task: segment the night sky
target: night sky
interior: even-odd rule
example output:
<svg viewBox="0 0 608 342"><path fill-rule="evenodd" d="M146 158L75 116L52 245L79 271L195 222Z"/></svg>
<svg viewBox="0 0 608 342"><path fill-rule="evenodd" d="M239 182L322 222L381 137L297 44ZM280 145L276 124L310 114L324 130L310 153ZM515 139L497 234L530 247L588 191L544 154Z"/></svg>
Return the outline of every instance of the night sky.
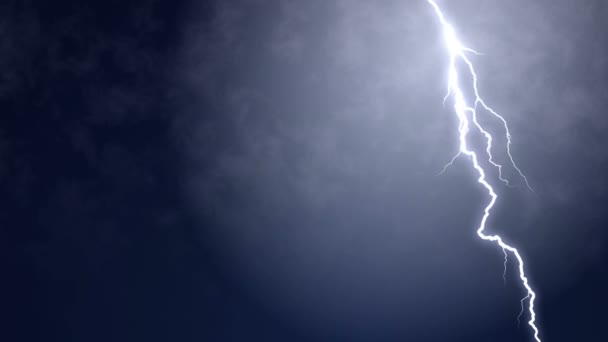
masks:
<svg viewBox="0 0 608 342"><path fill-rule="evenodd" d="M457 121L449 105L441 105L446 91L447 57L438 23L426 0L31 1L5 0L0 7L0 341L295 342L433 341L494 342L532 341L525 314L520 327L516 324L523 292L512 257L503 282L503 251L477 238L475 231L488 198L466 159L460 158L443 175L438 173L458 150ZM608 210L608 2L600 0L438 0L462 39L484 55L474 56L483 97L510 122L513 156L536 192L528 191L511 167L504 172L516 186L511 189L497 181L497 171L490 178L500 197L487 228L520 249L537 298L538 323L543 341L608 341ZM499 134L500 123L486 116L484 122ZM505 161L504 149L496 149L496 157Z"/></svg>

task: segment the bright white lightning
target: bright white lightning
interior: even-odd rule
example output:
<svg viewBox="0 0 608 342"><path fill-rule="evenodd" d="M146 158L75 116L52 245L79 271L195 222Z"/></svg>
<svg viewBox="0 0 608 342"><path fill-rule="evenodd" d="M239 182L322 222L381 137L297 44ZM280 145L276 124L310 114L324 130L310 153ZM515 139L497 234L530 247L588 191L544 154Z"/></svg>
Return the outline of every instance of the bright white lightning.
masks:
<svg viewBox="0 0 608 342"><path fill-rule="evenodd" d="M505 271L507 251L514 255L518 262L520 279L522 284L527 291L527 295L521 300L523 314L523 302L529 298L528 308L530 316L528 323L534 333L534 338L537 342L541 342L536 324L536 314L534 310L534 303L536 294L531 287L524 271L524 262L518 250L504 242L500 235L488 235L484 233L489 215L497 199L497 195L486 179L486 170L479 164L478 155L468 146L467 136L472 122L476 129L485 137L486 145L485 151L487 155L489 164L497 168L499 173L499 179L509 186L509 182L502 177L502 166L492 159L492 135L477 121L477 110L479 106L502 122L507 140L506 149L511 164L525 182L526 186L532 190L526 177L516 165L510 152L511 137L506 120L484 102L479 94L477 86L477 76L474 67L467 54L479 54L474 50L463 45L458 38L453 27L446 19L438 4L433 0L426 0L432 7L441 25L447 49L450 56L447 94L444 99L444 103L451 97L454 102L454 109L459 121L459 152L446 167L450 165L458 157L462 155L468 156L479 176L478 181L487 191L491 198L485 210L476 234L483 240L494 242L505 252ZM456 62L464 63L469 74L472 79L472 83L474 100L472 105L468 103L461 88Z"/></svg>

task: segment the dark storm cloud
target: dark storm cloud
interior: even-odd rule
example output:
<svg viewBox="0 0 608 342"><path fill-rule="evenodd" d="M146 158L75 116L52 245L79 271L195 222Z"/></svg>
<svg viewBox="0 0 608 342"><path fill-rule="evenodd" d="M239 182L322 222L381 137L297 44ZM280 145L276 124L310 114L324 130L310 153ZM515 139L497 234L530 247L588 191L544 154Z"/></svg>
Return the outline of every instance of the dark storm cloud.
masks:
<svg viewBox="0 0 608 342"><path fill-rule="evenodd" d="M130 323L145 316L124 301L121 313L114 312L113 302L124 293L135 299L143 292L133 284L158 277L141 259L168 256L161 251L188 249L177 237L166 232L185 225L174 205L172 169L174 152L166 132L170 87L165 83L168 59L172 58L170 41L174 38L173 9L154 1L85 3L77 1L40 2L32 1L7 1L0 4L0 103L2 108L0 131L0 193L4 201L0 211L2 267L7 273L2 288L3 312L8 312L11 327L2 331L3 340L65 340L66 333L76 340L117 340L110 337L115 331L96 332L99 324L119 326L128 314ZM157 278L156 284L168 284ZM145 238L137 236L145 231Z"/></svg>
<svg viewBox="0 0 608 342"><path fill-rule="evenodd" d="M235 264L254 290L274 310L293 310L313 321L312 315L326 320L340 317L350 323L375 317L363 330L379 331L378 321L402 320L421 325L412 312L436 309L441 301L430 298L443 288L435 277L450 279L449 298L468 298L463 320L477 321L484 296L493 296L493 310L517 311L515 297L497 300L500 257L476 242L472 231L484 199L465 164L460 160L445 176L434 177L455 150L455 122L440 104L445 91L445 55L437 26L424 2L389 1L380 3L361 1L316 2L231 1L215 6L211 21L198 20L195 13L185 35L177 74L196 98L183 101L185 114L175 128L188 163L185 187L195 212L218 225L203 229L203 237L218 241L218 253ZM485 54L476 58L484 97L510 121L514 154L538 193L499 188L504 194L491 224L520 247L529 258L530 277L550 279L538 287L549 293L560 291L581 270L600 260L606 235L589 215L600 210L606 199L605 178L588 165L605 165L604 139L595 140L608 123L602 114L606 90L595 81L606 72L606 62L597 42L603 37L600 19L607 8L598 2L577 3L555 2L447 2L445 6L466 41ZM479 274L487 288L464 284L463 274ZM581 166L589 172L581 180ZM317 303L328 304L320 313Z"/></svg>
<svg viewBox="0 0 608 342"><path fill-rule="evenodd" d="M0 97L5 109L2 138L12 145L3 152L3 182L8 185L19 179L31 179L40 178L35 169L41 170L52 164L48 157L55 157L57 166L67 162L71 167L64 171L57 168L56 172L75 173L83 167L97 167L98 155L108 141L102 142L98 139L108 127L124 127L151 120L157 120L167 115L166 105L160 107L157 100L167 98L167 90L159 88L159 81L165 78L163 66L171 55L160 49L165 34L169 34L154 14L160 10L154 1L125 7L109 22L102 14L108 7L65 2L50 6L27 2L3 3L0 24ZM13 187L27 194L32 194L31 185ZM80 161L74 163L72 157Z"/></svg>

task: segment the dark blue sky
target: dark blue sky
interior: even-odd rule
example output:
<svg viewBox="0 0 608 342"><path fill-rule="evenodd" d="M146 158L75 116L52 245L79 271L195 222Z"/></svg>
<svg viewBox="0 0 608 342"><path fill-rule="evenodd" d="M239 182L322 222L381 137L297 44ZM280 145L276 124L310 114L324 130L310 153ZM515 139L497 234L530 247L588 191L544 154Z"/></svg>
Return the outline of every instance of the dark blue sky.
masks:
<svg viewBox="0 0 608 342"><path fill-rule="evenodd" d="M477 239L475 232L486 198L466 160L458 160L444 175L437 174L457 150L457 123L448 107L441 106L446 87L446 57L439 28L426 1L298 1L244 0L192 2L126 1L7 1L0 4L0 176L0 257L3 275L0 285L1 339L8 341L423 341L532 341L529 329L516 323L522 292L512 258L503 284L503 252ZM527 271L536 290L538 321L544 341L607 341L605 308L608 303L607 247L608 159L607 149L608 61L605 23L608 7L603 1L542 1L454 0L441 2L463 40L485 55L475 57L482 96L510 122L514 156L537 193L518 187L510 189L493 180L500 197L488 227L519 248L527 261ZM488 120L488 125L498 133L501 125ZM512 169L505 172L517 183Z"/></svg>

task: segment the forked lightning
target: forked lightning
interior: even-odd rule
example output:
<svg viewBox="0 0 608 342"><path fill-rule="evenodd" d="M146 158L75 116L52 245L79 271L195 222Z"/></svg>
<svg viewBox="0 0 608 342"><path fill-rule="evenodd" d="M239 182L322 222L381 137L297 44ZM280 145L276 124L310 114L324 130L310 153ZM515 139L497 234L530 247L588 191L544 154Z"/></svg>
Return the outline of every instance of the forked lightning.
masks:
<svg viewBox="0 0 608 342"><path fill-rule="evenodd" d="M480 108L500 121L505 131L506 143L506 151L511 165L523 179L527 187L532 190L526 177L515 163L510 151L511 137L506 120L484 102L478 92L477 77L473 64L469 58L469 54L478 54L475 50L463 45L457 36L454 28L447 20L438 4L433 0L426 0L432 7L441 26L449 58L447 93L444 102L451 98L454 105L454 110L459 122L459 152L446 167L452 164L455 159L463 155L468 157L479 177L478 182L487 190L490 200L486 207L476 234L483 240L496 243L505 253L505 269L507 252L511 253L517 260L520 280L527 292L526 296L522 299L522 314L524 301L528 299L528 309L530 317L528 323L532 330L534 338L537 342L541 342L538 328L536 324L536 314L534 308L534 302L536 298L536 294L529 283L524 270L524 262L518 250L514 247L504 242L500 235L486 235L485 231L488 218L497 199L497 195L494 189L487 180L486 169L480 164L478 155L468 144L467 136L472 125L485 137L485 152L488 164L498 169L498 178L507 185L511 184L503 177L502 166L493 159L492 152L493 135L478 121L477 115ZM472 80L473 93L470 99L466 98L461 87L457 63L461 64Z"/></svg>

